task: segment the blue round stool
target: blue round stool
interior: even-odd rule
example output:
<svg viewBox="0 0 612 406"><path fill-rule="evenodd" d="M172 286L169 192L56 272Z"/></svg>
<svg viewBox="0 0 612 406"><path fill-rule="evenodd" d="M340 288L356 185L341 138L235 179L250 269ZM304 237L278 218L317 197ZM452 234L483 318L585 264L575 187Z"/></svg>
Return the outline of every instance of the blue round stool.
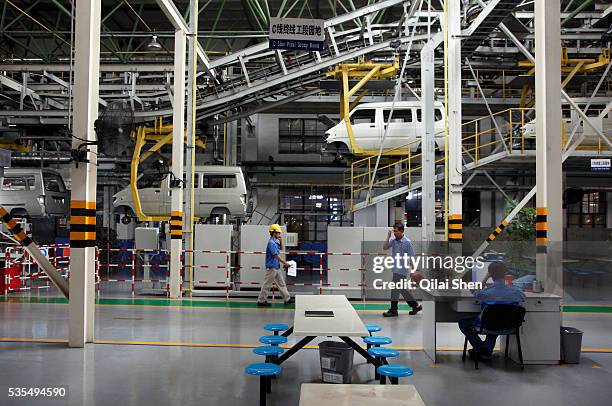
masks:
<svg viewBox="0 0 612 406"><path fill-rule="evenodd" d="M375 324L364 324L370 335L370 336L375 332L380 332L382 329L379 325Z"/></svg>
<svg viewBox="0 0 612 406"><path fill-rule="evenodd" d="M286 350L278 346L261 346L253 349L253 353L260 355L265 356L265 362L269 362L274 360Z"/></svg>
<svg viewBox="0 0 612 406"><path fill-rule="evenodd" d="M265 344L273 346L278 346L279 344L283 344L287 342L289 340L285 337L280 335L265 335L267 336L262 336L259 340L259 342Z"/></svg>
<svg viewBox="0 0 612 406"><path fill-rule="evenodd" d="M245 368L245 372L250 375L259 376L260 378L260 406L266 406L266 395L271 392L271 382L270 378L279 375L282 369L280 366L272 363L256 363L250 365Z"/></svg>
<svg viewBox="0 0 612 406"><path fill-rule="evenodd" d="M285 331L289 329L289 327L287 324L279 323L270 323L263 326L264 330L268 331L272 331L274 335L278 335L280 331Z"/></svg>
<svg viewBox="0 0 612 406"><path fill-rule="evenodd" d="M368 354L374 357L379 361L380 365L388 365L387 358L397 357L401 354L399 351L392 348L386 347L374 347L367 350ZM380 377L375 367L375 378L377 381Z"/></svg>
<svg viewBox="0 0 612 406"><path fill-rule="evenodd" d="M386 377L389 377L392 385L398 385L398 377L407 377L413 375L413 370L410 368L403 365L397 364L389 364L387 365L382 365L377 368L377 372L380 376L380 384L384 385L386 382Z"/></svg>
<svg viewBox="0 0 612 406"><path fill-rule="evenodd" d="M374 347L378 347L382 345L392 344L392 339L388 337L380 336L370 336L364 338L363 341L367 344Z"/></svg>

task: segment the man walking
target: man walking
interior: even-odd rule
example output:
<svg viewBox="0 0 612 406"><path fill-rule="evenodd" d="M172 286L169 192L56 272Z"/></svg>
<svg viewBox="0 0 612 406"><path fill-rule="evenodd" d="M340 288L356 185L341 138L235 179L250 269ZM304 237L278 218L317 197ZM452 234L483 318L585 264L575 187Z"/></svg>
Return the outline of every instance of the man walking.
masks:
<svg viewBox="0 0 612 406"><path fill-rule="evenodd" d="M411 257L415 256L414 248L410 240L404 234L404 226L398 223L393 226L393 229L389 231L383 247L386 251L391 248L393 258L397 258L397 254L401 257L403 262L404 255ZM391 289L391 306L389 310L383 313L384 317L398 317L398 303L400 292L408 304L413 309L408 313L415 316L422 308L414 299L406 289ZM396 263L392 269L393 275L393 282L398 282L409 277L408 270L400 264Z"/></svg>
<svg viewBox="0 0 612 406"><path fill-rule="evenodd" d="M266 272L264 281L258 299L257 306L269 307L272 305L266 300L269 294L273 284L275 282L283 298L285 305L292 304L293 300L288 292L283 272L280 268L281 262L284 268L288 267L286 261L280 257L281 247L281 227L277 224L273 224L268 227L270 238L267 245L265 257L265 264Z"/></svg>

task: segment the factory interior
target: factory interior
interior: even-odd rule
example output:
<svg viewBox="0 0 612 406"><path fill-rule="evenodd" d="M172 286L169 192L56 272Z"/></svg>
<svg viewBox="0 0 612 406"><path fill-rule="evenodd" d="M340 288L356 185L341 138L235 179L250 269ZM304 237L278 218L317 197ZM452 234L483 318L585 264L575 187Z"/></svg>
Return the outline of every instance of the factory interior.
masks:
<svg viewBox="0 0 612 406"><path fill-rule="evenodd" d="M452 406L459 404L609 406L612 402L612 1L599 0L0 0L0 406L9 405Z"/></svg>

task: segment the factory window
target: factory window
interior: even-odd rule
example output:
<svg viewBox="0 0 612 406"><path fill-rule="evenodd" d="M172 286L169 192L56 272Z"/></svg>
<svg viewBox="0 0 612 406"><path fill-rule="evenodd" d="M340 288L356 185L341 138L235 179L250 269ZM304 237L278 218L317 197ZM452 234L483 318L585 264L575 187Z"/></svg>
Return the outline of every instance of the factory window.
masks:
<svg viewBox="0 0 612 406"><path fill-rule="evenodd" d="M35 185L35 180L33 176L22 176L18 177L3 177L2 190L9 191L22 191L34 189Z"/></svg>
<svg viewBox="0 0 612 406"><path fill-rule="evenodd" d="M64 192L65 188L61 177L57 175L44 173L43 175L44 187L46 191L55 192Z"/></svg>
<svg viewBox="0 0 612 406"><path fill-rule="evenodd" d="M581 201L573 204L569 204L567 208L567 223L568 227L606 228L606 194L602 192L585 192L582 197Z"/></svg>
<svg viewBox="0 0 612 406"><path fill-rule="evenodd" d="M360 109L362 110L357 110L350 116L351 124L370 124L375 123L375 116L376 110L372 109Z"/></svg>
<svg viewBox="0 0 612 406"><path fill-rule="evenodd" d="M392 122L402 122L407 123L413 121L412 116L412 109L394 109L392 116ZM383 115L385 123L388 121L390 110L384 110Z"/></svg>
<svg viewBox="0 0 612 406"><path fill-rule="evenodd" d="M320 188L296 189L292 188L290 189L281 189L280 196L280 212L283 216L283 220L287 225L288 231L298 233L298 238L300 242L313 241L323 242L327 240L327 226L336 226L347 225L351 223L343 218L343 201L341 193L338 189L330 188Z"/></svg>
<svg viewBox="0 0 612 406"><path fill-rule="evenodd" d="M279 153L286 154L320 153L324 137L326 127L315 118L279 118Z"/></svg>

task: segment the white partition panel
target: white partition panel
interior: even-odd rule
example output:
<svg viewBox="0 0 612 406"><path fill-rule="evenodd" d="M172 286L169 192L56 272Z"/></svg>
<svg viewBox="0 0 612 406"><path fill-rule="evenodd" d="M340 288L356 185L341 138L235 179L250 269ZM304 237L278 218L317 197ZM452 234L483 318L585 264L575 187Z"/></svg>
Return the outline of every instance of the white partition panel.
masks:
<svg viewBox="0 0 612 406"><path fill-rule="evenodd" d="M202 252L203 251L227 251L231 250L231 241L233 226L229 225L195 224L194 247L194 260L193 283L194 287L227 287L229 280L227 277L228 267L231 263L231 254Z"/></svg>
<svg viewBox="0 0 612 406"><path fill-rule="evenodd" d="M265 252L268 241L270 237L268 230L269 225L242 225L240 231L240 266L241 266L239 279L240 283L240 289L257 288L261 287L265 273L265 254L252 254L249 252ZM286 226L281 226L284 235L286 235Z"/></svg>
<svg viewBox="0 0 612 406"><path fill-rule="evenodd" d="M326 293L344 294L350 298L361 298L361 289L360 285L362 280L361 272L362 264L362 259L360 255L338 255L342 253L360 253L363 239L363 227L338 227L330 226L328 229L328 252L333 253L328 258L328 263L327 280L330 286L323 288Z"/></svg>

